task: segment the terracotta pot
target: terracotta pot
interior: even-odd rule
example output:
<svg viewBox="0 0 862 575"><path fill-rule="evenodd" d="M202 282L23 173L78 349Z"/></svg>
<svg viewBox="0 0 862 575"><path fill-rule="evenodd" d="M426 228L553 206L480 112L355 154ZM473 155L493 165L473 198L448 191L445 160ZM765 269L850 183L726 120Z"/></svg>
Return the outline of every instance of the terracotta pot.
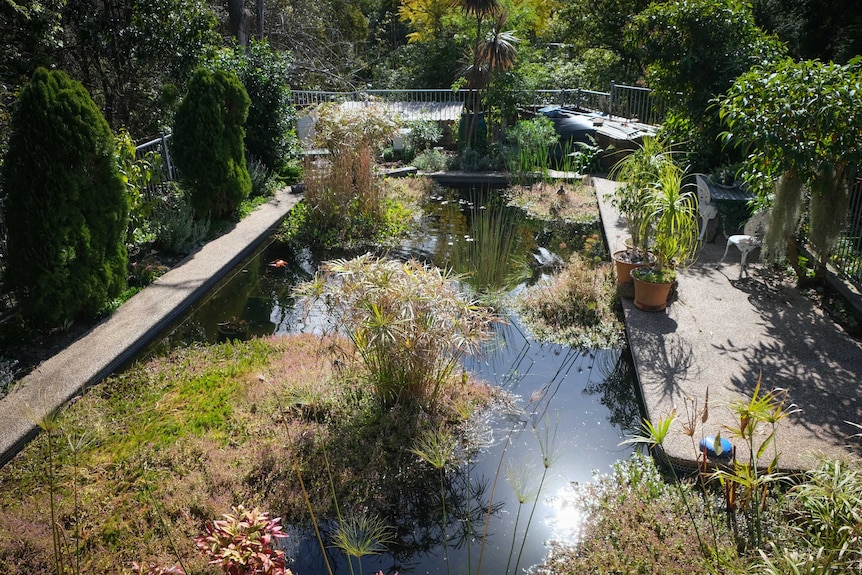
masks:
<svg viewBox="0 0 862 575"><path fill-rule="evenodd" d="M644 311L661 311L665 309L669 298L673 283L658 283L646 282L635 277L632 277L635 287L634 291L635 295L634 302L635 306Z"/></svg>
<svg viewBox="0 0 862 575"><path fill-rule="evenodd" d="M615 265L617 281L617 286L632 281L631 270L642 267L653 261L649 258L648 258L639 262L633 262L629 261L628 256L629 250L621 250L612 255Z"/></svg>

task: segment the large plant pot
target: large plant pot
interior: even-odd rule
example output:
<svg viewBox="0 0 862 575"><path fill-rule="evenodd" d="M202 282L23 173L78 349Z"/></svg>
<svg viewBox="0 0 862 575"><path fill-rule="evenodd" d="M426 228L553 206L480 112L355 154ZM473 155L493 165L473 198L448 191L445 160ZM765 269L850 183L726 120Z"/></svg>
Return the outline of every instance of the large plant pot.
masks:
<svg viewBox="0 0 862 575"><path fill-rule="evenodd" d="M631 276L634 282L634 302L635 306L644 311L661 311L665 309L674 283L657 283L647 282L639 279L635 276Z"/></svg>
<svg viewBox="0 0 862 575"><path fill-rule="evenodd" d="M655 259L648 257L635 262L630 259L630 250L622 250L614 253L612 256L615 266L617 285L621 285L632 281L631 271L638 268L643 267L651 263Z"/></svg>

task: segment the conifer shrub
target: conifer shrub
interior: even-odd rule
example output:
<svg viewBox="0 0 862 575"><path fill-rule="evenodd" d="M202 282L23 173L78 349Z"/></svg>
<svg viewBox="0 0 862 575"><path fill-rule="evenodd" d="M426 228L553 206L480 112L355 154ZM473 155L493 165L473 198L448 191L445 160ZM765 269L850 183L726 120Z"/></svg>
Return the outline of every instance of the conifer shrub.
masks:
<svg viewBox="0 0 862 575"><path fill-rule="evenodd" d="M183 181L190 191L190 202L198 218L210 216L219 219L231 217L235 214L240 203L250 195L252 185L244 153L244 126L248 113L250 100L242 84L234 74L218 70L214 72L201 68L195 72L189 84L188 90L175 115L172 152Z"/></svg>
<svg viewBox="0 0 862 575"><path fill-rule="evenodd" d="M95 315L109 300L125 290L128 257L124 241L128 217L128 198L114 158L114 137L105 119L85 88L62 71L39 68L22 91L11 124L11 135L2 174L6 195L5 218L8 229L7 281L23 318L40 327L60 326L78 317Z"/></svg>

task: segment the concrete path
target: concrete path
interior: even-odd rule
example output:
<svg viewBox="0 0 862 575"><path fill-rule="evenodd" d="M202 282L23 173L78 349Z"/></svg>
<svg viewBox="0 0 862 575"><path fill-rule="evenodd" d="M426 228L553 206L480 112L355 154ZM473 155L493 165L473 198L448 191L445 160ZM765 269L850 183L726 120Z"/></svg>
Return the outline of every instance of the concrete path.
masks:
<svg viewBox="0 0 862 575"><path fill-rule="evenodd" d="M735 402L747 401L761 377L761 394L780 387L787 390L790 402L800 411L780 421L776 436L782 469L808 469L823 455L837 457L859 451L862 442L849 437L861 431L847 422L862 424L862 398L859 391L862 374L862 342L851 338L791 284L767 281L767 270L758 261L759 251L749 255L750 278L740 280L740 254L733 246L724 264L717 266L726 246L721 235L712 243L705 243L694 265L678 273L678 296L664 312L645 312L636 308L631 299L623 298L626 329L648 417L652 422L675 411L677 416L664 449L681 466L694 465L696 448L682 429L695 399L701 407L709 393L709 419L694 432L694 441L719 432L733 441L726 429L739 427L729 407ZM623 221L607 199L617 185L609 180L594 179L603 223L611 252L623 249L627 234ZM739 459L748 457L748 449L736 444ZM772 455L771 449L763 456L767 463Z"/></svg>
<svg viewBox="0 0 862 575"><path fill-rule="evenodd" d="M199 249L128 301L115 312L64 350L46 361L19 383L0 403L0 466L9 461L38 431L37 423L58 407L66 404L89 386L95 384L123 366L157 334L173 321L267 238L293 206L300 200L300 196L289 193L291 188L284 188L270 201L236 224L233 230Z"/></svg>

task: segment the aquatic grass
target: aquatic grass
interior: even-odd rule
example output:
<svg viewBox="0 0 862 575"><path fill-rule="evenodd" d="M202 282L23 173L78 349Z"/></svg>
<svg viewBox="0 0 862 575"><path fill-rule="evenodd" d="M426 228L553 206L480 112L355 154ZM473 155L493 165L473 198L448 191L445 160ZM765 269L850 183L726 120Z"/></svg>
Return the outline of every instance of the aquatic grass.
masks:
<svg viewBox="0 0 862 575"><path fill-rule="evenodd" d="M517 574L527 538L532 522L538 502L539 496L541 493L549 470L560 454L558 448L556 441L556 435L558 427L558 422L554 426L552 432L546 421L543 417L540 424L544 427L540 432L539 428L534 420L532 428L536 436L540 447L541 455L541 460L543 469L542 473L530 513L525 528L518 555L514 567L513 572Z"/></svg>
<svg viewBox="0 0 862 575"><path fill-rule="evenodd" d="M481 206L473 206L469 216L469 236L456 241L452 253L452 266L458 272L463 274L467 282L481 293L495 292L510 289L519 283L520 278L512 278L509 271L520 241L519 232L519 223L522 217L520 212L494 202L489 202Z"/></svg>
<svg viewBox="0 0 862 575"><path fill-rule="evenodd" d="M533 492L528 489L529 478L533 469L525 465L516 469L510 461L506 470L506 478L512 487L518 502L518 507L512 531L512 540L506 566L506 573L508 573L516 543L517 534L521 512L524 504L531 499L536 498L539 492ZM526 532L523 537L526 539ZM515 571L517 574L517 566Z"/></svg>
<svg viewBox="0 0 862 575"><path fill-rule="evenodd" d="M441 428L434 430L428 430L419 437L416 444L409 450L438 470L440 479L440 497L442 509L442 523L441 527L444 551L447 568L447 572L451 574L451 563L449 559L447 527L446 497L445 480L446 467L451 461L458 446L457 438L446 429Z"/></svg>
<svg viewBox="0 0 862 575"><path fill-rule="evenodd" d="M514 153L510 158L508 167L511 174L521 181L531 180L537 173L540 179L546 179L551 163L551 158L550 154L552 147L558 143L559 138L552 120L544 115L538 115L532 119L518 121L508 131L508 137L516 144Z"/></svg>
<svg viewBox="0 0 862 575"><path fill-rule="evenodd" d="M394 530L383 522L378 516L365 513L351 515L344 519L340 520L333 536L334 544L348 556L357 559L360 575L362 574L362 565L361 560L363 556L380 554L386 551L386 545L393 542ZM352 562L349 570L353 572Z"/></svg>

